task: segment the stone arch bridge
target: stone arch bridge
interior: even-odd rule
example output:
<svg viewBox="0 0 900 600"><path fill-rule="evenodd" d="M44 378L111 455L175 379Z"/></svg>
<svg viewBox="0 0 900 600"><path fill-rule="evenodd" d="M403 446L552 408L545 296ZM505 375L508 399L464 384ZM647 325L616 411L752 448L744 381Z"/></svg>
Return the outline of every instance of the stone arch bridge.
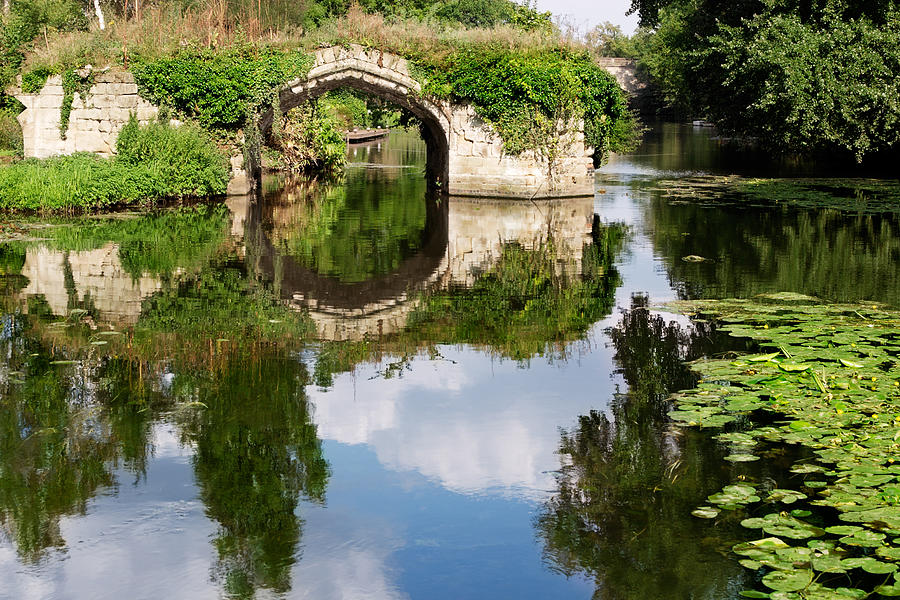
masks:
<svg viewBox="0 0 900 600"><path fill-rule="evenodd" d="M407 61L398 56L357 45L325 47L316 51L314 64L307 76L287 83L279 92L280 110L285 111L332 89L350 87L388 100L409 111L421 121L423 138L427 146L427 175L430 182L440 182L441 189L453 195L495 197L559 197L592 195L593 191L591 171L593 148L586 147L582 123L570 123L561 134L552 181L546 161L528 152L515 156L504 153L502 141L496 131L478 117L472 106L426 97L421 92L421 86L411 75ZM40 93L28 94L19 89L12 92L27 107L20 115L26 156L41 157L85 151L108 155L113 154L118 133L133 112L141 122L156 119L158 109L140 96L131 73L109 70L95 73L95 84L84 98L76 92L65 140L58 130L63 94L60 76L51 77ZM231 162L235 194L241 192L241 178L247 175L240 157L235 156ZM261 124L264 131L271 128L273 116L270 111L262 116Z"/></svg>

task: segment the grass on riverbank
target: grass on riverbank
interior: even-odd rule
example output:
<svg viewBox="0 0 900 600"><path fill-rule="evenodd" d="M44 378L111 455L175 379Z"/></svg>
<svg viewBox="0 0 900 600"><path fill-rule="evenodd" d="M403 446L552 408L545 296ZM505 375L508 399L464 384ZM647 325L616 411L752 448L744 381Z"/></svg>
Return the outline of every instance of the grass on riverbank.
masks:
<svg viewBox="0 0 900 600"><path fill-rule="evenodd" d="M149 202L165 198L205 196L223 194L226 190L229 173L227 159L200 129L187 126L177 128L164 124L140 125L133 119L120 133L116 157L108 159L85 153L39 160L29 159L0 168L0 211L79 212Z"/></svg>
<svg viewBox="0 0 900 600"><path fill-rule="evenodd" d="M678 310L715 316L732 336L756 340L761 354L696 362L693 367L704 376L697 388L675 395L677 409L669 415L683 425L727 429L716 438L731 450L726 459L737 465L777 452L779 444L802 446L805 457L794 465L792 482L777 488L770 482L746 478L708 497L708 504L693 512L698 518L739 519L745 528L764 531L764 538L734 546L743 566L760 571L767 593L752 592L747 597L796 599L815 598L842 600L868 597L873 591L884 596L900 596L900 579L897 575L900 550L900 464L894 464L900 454L900 313L877 305L830 305L789 293L752 300L703 301L675 303Z"/></svg>

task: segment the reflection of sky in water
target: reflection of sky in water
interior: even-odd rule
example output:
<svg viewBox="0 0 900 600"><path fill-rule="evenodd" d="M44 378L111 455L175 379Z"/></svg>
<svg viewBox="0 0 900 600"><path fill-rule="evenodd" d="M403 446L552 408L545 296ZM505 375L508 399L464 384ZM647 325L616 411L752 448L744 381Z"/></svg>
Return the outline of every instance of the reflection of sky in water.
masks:
<svg viewBox="0 0 900 600"><path fill-rule="evenodd" d="M216 528L204 515L204 504L198 499L191 462L191 449L182 446L173 427L167 423L157 423L153 430L154 457L148 464L146 477L137 482L133 474L122 469L115 470L118 487L100 493L88 503L87 514L61 518L60 529L67 548L53 552L34 567L20 565L14 551L9 545L0 545L0 572L5 573L0 589L0 597L20 599L189 598L216 598L219 586L209 579L211 548L209 542Z"/></svg>
<svg viewBox="0 0 900 600"><path fill-rule="evenodd" d="M377 366L363 365L354 373L337 376L333 390L322 392L310 387L308 391L315 408L315 418L321 438L348 444L366 444L384 467L398 472L415 471L456 493L477 494L488 491L537 500L553 489L554 481L550 472L558 468L559 426L571 424L574 416L605 405L613 391L609 370L613 351L602 342L579 357L577 344L571 361L548 364L545 359L535 358L527 369L511 360L487 359L483 353L442 346L443 360L416 359L399 378L387 379L377 376ZM587 379L594 383L589 394L584 387Z"/></svg>

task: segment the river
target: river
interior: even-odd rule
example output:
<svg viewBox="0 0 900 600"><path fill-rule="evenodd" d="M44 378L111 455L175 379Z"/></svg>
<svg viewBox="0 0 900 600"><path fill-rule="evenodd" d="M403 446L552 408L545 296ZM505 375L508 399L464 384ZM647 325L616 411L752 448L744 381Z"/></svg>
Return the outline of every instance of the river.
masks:
<svg viewBox="0 0 900 600"><path fill-rule="evenodd" d="M0 386L0 597L14 599L190 598L449 599L476 598L731 599L753 582L728 549L751 533L691 517L691 510L736 477L780 480L791 462L787 452L750 465L722 461L727 451L705 432L675 429L666 418L668 394L696 382L685 361L738 348L708 323L696 323L658 308L674 299L744 297L785 290L837 301L871 300L900 305L900 216L889 207L898 194L896 181L827 179L804 165L776 164L764 156L730 150L710 129L658 123L633 155L614 156L597 174L594 198L530 202L428 197L424 177L424 144L414 135L395 132L386 141L349 149L347 174L339 182L269 179L263 197L135 214L16 224L16 238L0 244L2 315Z"/></svg>

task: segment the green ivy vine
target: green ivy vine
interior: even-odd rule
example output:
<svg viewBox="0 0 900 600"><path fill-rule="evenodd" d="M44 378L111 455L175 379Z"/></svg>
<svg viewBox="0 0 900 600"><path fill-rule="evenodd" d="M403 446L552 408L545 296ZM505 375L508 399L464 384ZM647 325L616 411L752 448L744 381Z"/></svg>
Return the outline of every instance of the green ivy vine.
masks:
<svg viewBox="0 0 900 600"><path fill-rule="evenodd" d="M75 93L78 92L83 101L87 98L90 90L94 83L94 74L90 72L83 76L75 69L69 69L63 72L62 77L63 98L61 106L59 127L61 139L65 140L68 128Z"/></svg>

